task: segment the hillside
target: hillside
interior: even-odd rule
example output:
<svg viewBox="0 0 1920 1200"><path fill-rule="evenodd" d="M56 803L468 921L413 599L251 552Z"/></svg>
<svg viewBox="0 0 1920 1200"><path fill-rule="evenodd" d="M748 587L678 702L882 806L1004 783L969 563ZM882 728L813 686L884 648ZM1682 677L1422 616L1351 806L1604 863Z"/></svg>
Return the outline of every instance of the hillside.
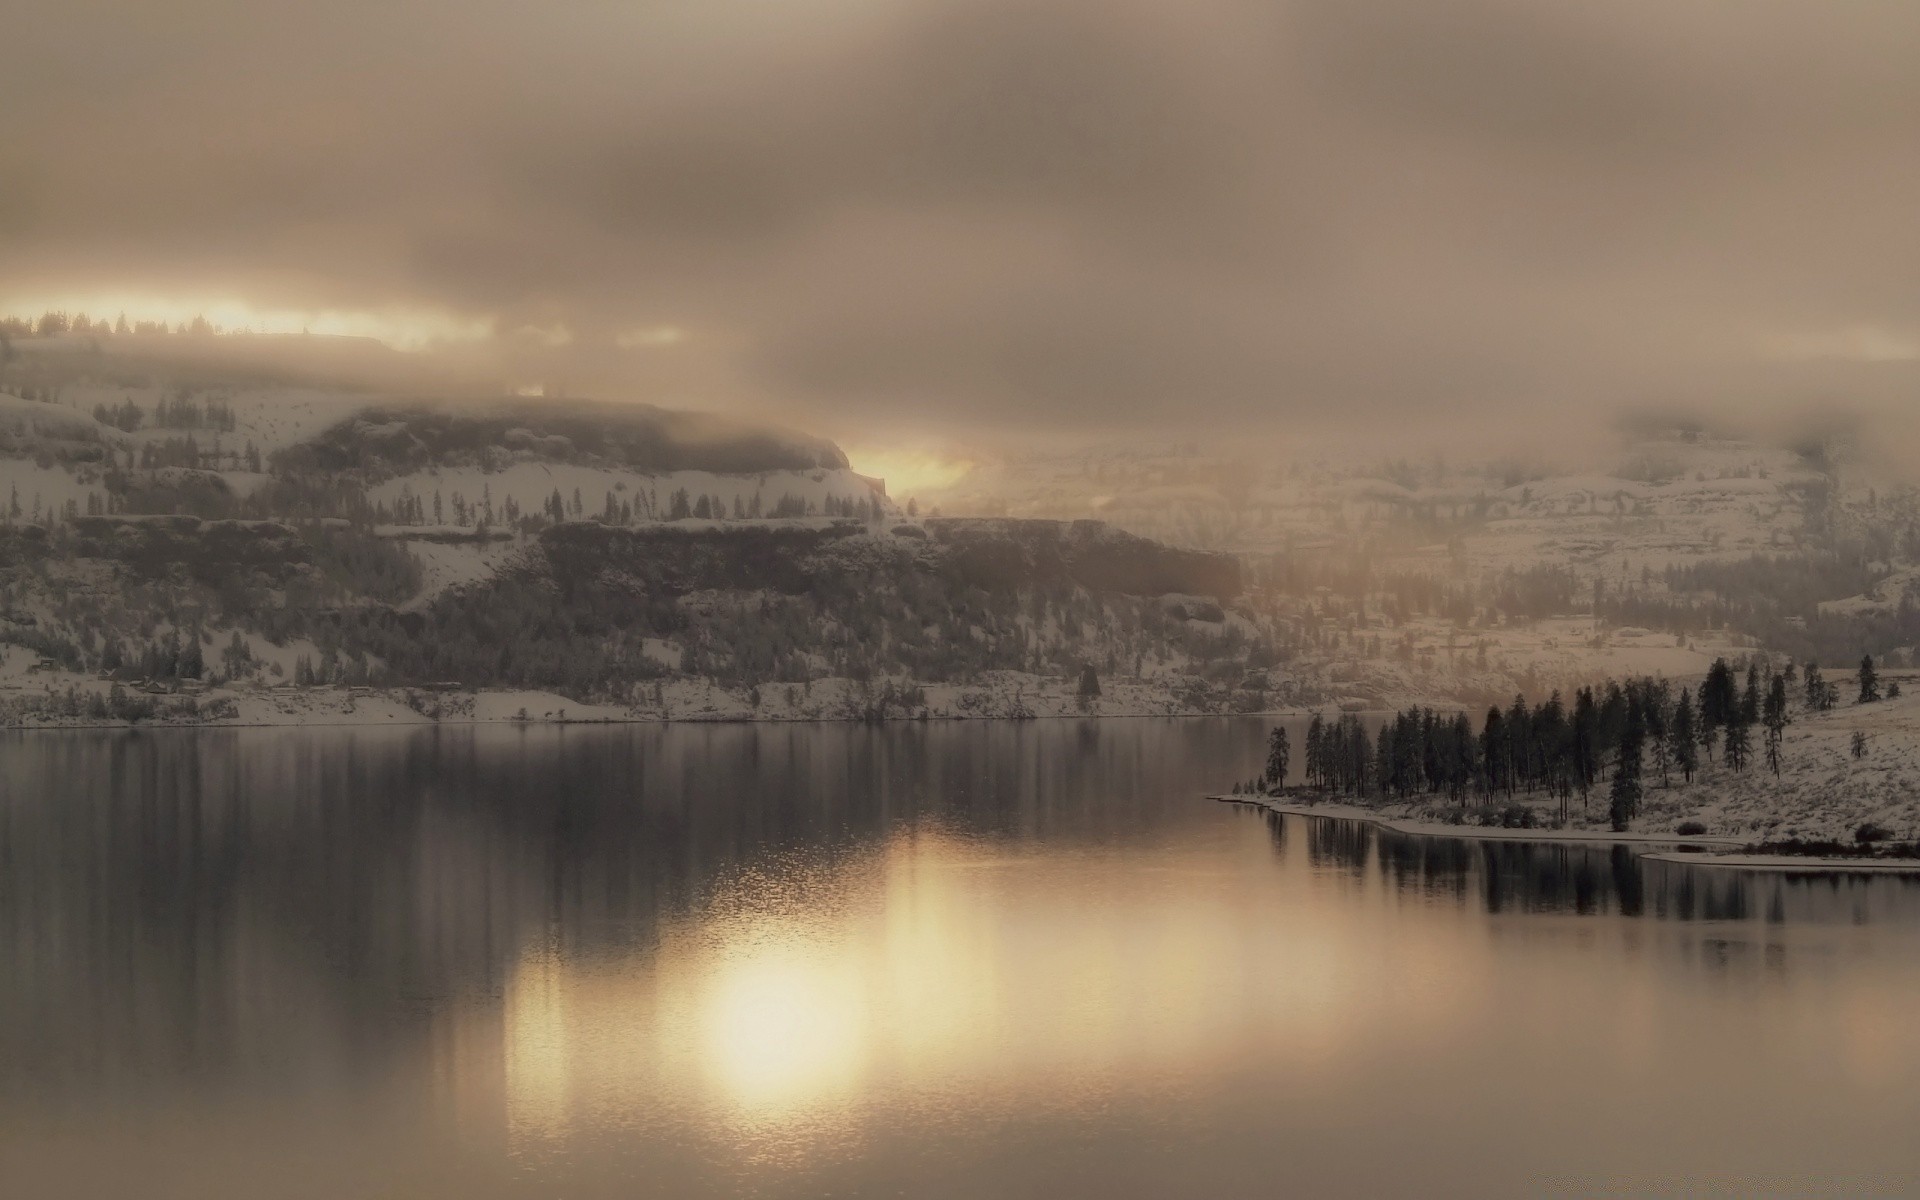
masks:
<svg viewBox="0 0 1920 1200"><path fill-rule="evenodd" d="M1099 523L908 518L829 441L648 406L499 398L481 401L373 395L248 377L187 375L176 365L111 355L42 354L14 360L0 408L0 574L0 712L15 722L120 719L424 719L479 715L742 716L1034 715L1054 711L1216 711L1267 707L1280 682L1268 629L1230 606L1244 585L1233 557L1167 547Z"/></svg>
<svg viewBox="0 0 1920 1200"><path fill-rule="evenodd" d="M1081 710L1077 678L1093 666L1107 711L1217 711L1291 705L1387 708L1415 700L1482 706L1625 673L1690 674L1759 646L1833 664L1870 652L1897 667L1914 662L1920 610L1907 596L1920 563L1920 496L1863 477L1832 446L1783 447L1690 431L1639 430L1607 466L1226 460L1191 449L1041 457L981 469L939 499L944 518L910 516L827 440L644 405L380 393L250 366L41 346L0 368L0 596L11 614L0 640L94 683L175 687L185 641L200 640L201 682L536 689L621 711L686 711L675 687L707 687L693 708L749 716L767 684L799 684L808 695L851 687L844 709L1009 672L995 711Z"/></svg>
<svg viewBox="0 0 1920 1200"><path fill-rule="evenodd" d="M422 600L422 569L401 540L342 522L209 521L191 517L100 516L0 529L7 572L0 639L31 653L0 680L14 720L96 716L117 688L194 698L227 716L246 689L289 685L423 691L434 695L490 689L531 690L630 716L685 714L690 683L713 711L752 715L763 705L791 716L1032 715L1045 711L1214 711L1264 707L1266 676L1246 677L1267 652L1259 627L1221 607L1240 587L1233 559L1167 548L1091 523L834 520L663 522L635 528L569 520L517 538L469 538L464 549L497 554L495 570ZM1099 697L1081 690L1088 667L1103 681Z"/></svg>
<svg viewBox="0 0 1920 1200"><path fill-rule="evenodd" d="M1300 446L1288 454L1208 453L1196 445L1055 452L984 466L929 501L944 511L1064 518L1087 514L1168 543L1237 553L1248 566L1248 608L1275 626L1292 670L1352 706L1391 704L1404 695L1476 703L1571 686L1613 673L1697 673L1715 657L1762 647L1805 659L1847 663L1867 652L1905 666L1920 648L1920 609L1908 595L1920 565L1920 496L1908 480L1884 477L1847 443L1813 439L1792 444L1643 421L1611 447L1586 447L1569 463L1341 458Z"/></svg>

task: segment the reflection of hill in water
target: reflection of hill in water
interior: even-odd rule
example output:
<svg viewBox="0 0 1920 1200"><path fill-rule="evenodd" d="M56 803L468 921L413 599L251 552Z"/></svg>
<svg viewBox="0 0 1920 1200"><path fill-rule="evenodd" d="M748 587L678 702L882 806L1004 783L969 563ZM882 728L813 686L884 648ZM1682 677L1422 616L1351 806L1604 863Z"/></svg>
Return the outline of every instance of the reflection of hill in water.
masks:
<svg viewBox="0 0 1920 1200"><path fill-rule="evenodd" d="M1702 868L1645 857L1632 846L1569 845L1411 835L1362 822L1329 818L1290 817L1269 813L1264 816L1278 844L1303 837L1309 861L1317 868L1344 870L1358 877L1379 876L1403 893L1479 906L1487 912L1606 914L1680 921L1751 921L1821 925L1887 923L1920 924L1920 876L1757 872Z"/></svg>
<svg viewBox="0 0 1920 1200"><path fill-rule="evenodd" d="M665 929L749 880L770 881L798 905L827 904L883 856L890 838L930 833L1025 851L1043 839L1053 854L1136 843L1212 812L1193 803L1193 782L1223 762L1257 761L1266 728L1257 719L1181 721L715 725L499 728L146 731L0 734L0 979L0 1092L196 1072L273 1074L290 1059L375 1066L461 1002L491 1003L528 952L552 950L577 960L648 962Z"/></svg>

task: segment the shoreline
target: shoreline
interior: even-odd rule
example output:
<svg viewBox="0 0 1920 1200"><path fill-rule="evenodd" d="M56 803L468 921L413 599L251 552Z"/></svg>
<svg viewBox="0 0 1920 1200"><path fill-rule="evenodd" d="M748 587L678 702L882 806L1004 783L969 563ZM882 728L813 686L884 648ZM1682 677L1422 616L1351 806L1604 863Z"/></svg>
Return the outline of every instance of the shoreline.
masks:
<svg viewBox="0 0 1920 1200"><path fill-rule="evenodd" d="M995 714L952 714L896 716L877 718L818 715L770 716L741 716L726 714L678 716L653 715L569 717L431 717L352 720L329 719L271 720L220 719L206 720L96 720L20 723L0 723L0 732L17 732L332 728L513 727L669 725L796 725L800 724L881 725L992 721L1023 723L1076 720L1153 720L1254 719L1301 715L1285 710L1276 712L1228 713L1192 712L1156 713L1051 713L1010 716Z"/></svg>
<svg viewBox="0 0 1920 1200"><path fill-rule="evenodd" d="M991 719L1244 717L1271 723L1307 722L1314 710L1270 696L1262 709L1242 711L1222 698L1179 696L1173 689L1124 680L1088 704L1059 679L998 673L961 683L889 685L868 685L837 677L761 689L732 687L704 678L675 678L617 699L580 700L536 687L473 688L451 683L415 685L270 685L226 682L175 691L101 679L55 676L24 686L13 676L0 677L0 729L180 727L373 726L428 724L572 724L878 722Z"/></svg>
<svg viewBox="0 0 1920 1200"><path fill-rule="evenodd" d="M1722 855L1696 855L1649 853L1639 856L1646 859L1667 862L1679 862L1725 870L1777 872L1793 874L1825 874L1844 872L1875 874L1902 873L1920 873L1920 859L1840 859L1809 856L1728 854Z"/></svg>
<svg viewBox="0 0 1920 1200"><path fill-rule="evenodd" d="M1251 795L1212 794L1208 797L1218 802L1240 804L1282 814L1366 823L1410 836L1496 841L1617 845L1652 847L1742 847L1751 843L1736 837L1581 830L1527 829L1464 825L1458 826L1393 817L1345 803L1304 804ZM1723 869L1814 874L1838 872L1885 873L1920 873L1920 860L1829 858L1809 856L1698 852L1647 849L1635 856L1641 859Z"/></svg>
<svg viewBox="0 0 1920 1200"><path fill-rule="evenodd" d="M1348 820L1374 824L1396 832L1418 836L1463 838L1494 841L1540 841L1656 845L1743 846L1749 844L1745 839L1725 836L1668 834L1537 828L1512 828L1500 826L1454 825L1388 816L1368 809L1342 803L1304 804L1251 795L1214 794L1208 798L1221 802L1246 804L1282 814Z"/></svg>

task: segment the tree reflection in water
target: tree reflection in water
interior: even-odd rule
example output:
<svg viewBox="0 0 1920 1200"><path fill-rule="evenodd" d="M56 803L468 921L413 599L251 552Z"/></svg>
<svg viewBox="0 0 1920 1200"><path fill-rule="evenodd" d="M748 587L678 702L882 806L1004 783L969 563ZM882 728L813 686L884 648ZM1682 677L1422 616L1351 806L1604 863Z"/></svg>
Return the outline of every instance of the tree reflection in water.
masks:
<svg viewBox="0 0 1920 1200"><path fill-rule="evenodd" d="M1293 838L1303 838L1308 859L1316 869L1342 873L1357 881L1377 876L1401 893L1435 901L1475 904L1487 913L1604 914L1678 921L1832 925L1889 922L1920 924L1920 874L1823 871L1815 867L1777 872L1721 869L1645 857L1645 847L1409 834L1364 821L1261 812L1275 845L1284 851Z"/></svg>

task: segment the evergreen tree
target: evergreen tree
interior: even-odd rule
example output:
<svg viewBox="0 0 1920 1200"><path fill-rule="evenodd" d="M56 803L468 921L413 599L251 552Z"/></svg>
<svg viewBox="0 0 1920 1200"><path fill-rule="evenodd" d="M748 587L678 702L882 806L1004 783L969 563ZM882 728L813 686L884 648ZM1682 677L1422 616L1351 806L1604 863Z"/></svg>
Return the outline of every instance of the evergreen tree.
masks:
<svg viewBox="0 0 1920 1200"><path fill-rule="evenodd" d="M1808 661L1804 677L1805 704L1809 711L1821 711L1826 707L1827 695L1827 687L1817 662Z"/></svg>
<svg viewBox="0 0 1920 1200"><path fill-rule="evenodd" d="M1584 812L1592 785L1597 779L1598 760L1597 731L1597 711L1591 687L1577 690L1571 733L1574 775L1581 794Z"/></svg>
<svg viewBox="0 0 1920 1200"><path fill-rule="evenodd" d="M1326 727L1323 717L1317 712L1311 717L1305 740L1305 765L1307 782L1310 787L1323 788L1327 787L1327 766L1325 742Z"/></svg>
<svg viewBox="0 0 1920 1200"><path fill-rule="evenodd" d="M1614 831L1625 831L1638 811L1642 799L1641 762L1644 722L1638 702L1630 700L1627 705L1620 738L1617 762L1610 790L1609 818Z"/></svg>
<svg viewBox="0 0 1920 1200"><path fill-rule="evenodd" d="M1276 790L1284 787L1289 768L1290 753L1289 736L1284 726L1275 726L1270 734L1265 780L1269 787Z"/></svg>
<svg viewBox="0 0 1920 1200"><path fill-rule="evenodd" d="M1507 792L1512 797L1517 782L1531 782L1532 776L1531 720L1528 706L1524 696L1516 695L1507 715L1506 725L1508 752Z"/></svg>
<svg viewBox="0 0 1920 1200"><path fill-rule="evenodd" d="M1500 709L1496 706L1489 709L1481 732L1481 758L1483 766L1483 779L1489 796L1505 786L1507 774L1505 770L1507 746L1503 715Z"/></svg>
<svg viewBox="0 0 1920 1200"><path fill-rule="evenodd" d="M1690 691L1683 689L1673 712L1671 723L1671 739L1675 764L1681 769L1685 781L1690 783L1699 760L1698 733L1695 711Z"/></svg>
<svg viewBox="0 0 1920 1200"><path fill-rule="evenodd" d="M223 665L229 678L239 677L251 664L252 658L249 646L238 628L233 630L231 639L223 654Z"/></svg>
<svg viewBox="0 0 1920 1200"><path fill-rule="evenodd" d="M1083 667L1079 679L1077 693L1080 698L1086 700L1098 699L1102 693L1101 686L1094 665L1088 664Z"/></svg>
<svg viewBox="0 0 1920 1200"><path fill-rule="evenodd" d="M1097 673L1092 664L1084 664L1078 678L1076 701L1080 712L1091 712L1101 695L1101 688Z"/></svg>
<svg viewBox="0 0 1920 1200"><path fill-rule="evenodd" d="M1737 719L1726 727L1723 750L1723 760L1736 771L1744 771L1750 758L1751 748L1751 727L1744 722Z"/></svg>
<svg viewBox="0 0 1920 1200"><path fill-rule="evenodd" d="M1724 658L1718 658L1712 665L1698 696L1699 717L1705 743L1711 745L1715 731L1731 722L1737 711L1738 701L1732 669Z"/></svg>
<svg viewBox="0 0 1920 1200"><path fill-rule="evenodd" d="M1881 698L1878 677L1870 654L1862 657L1858 672L1859 693L1857 702L1862 704L1876 702Z"/></svg>
<svg viewBox="0 0 1920 1200"><path fill-rule="evenodd" d="M1456 714L1453 720L1451 737L1452 773L1450 782L1453 798L1462 805L1480 770L1477 744L1472 732L1470 718L1463 712Z"/></svg>
<svg viewBox="0 0 1920 1200"><path fill-rule="evenodd" d="M1787 703L1786 680L1777 674L1772 680L1764 705L1763 720L1766 731L1766 748L1769 765L1778 779L1780 772L1780 754L1784 730L1790 720Z"/></svg>

